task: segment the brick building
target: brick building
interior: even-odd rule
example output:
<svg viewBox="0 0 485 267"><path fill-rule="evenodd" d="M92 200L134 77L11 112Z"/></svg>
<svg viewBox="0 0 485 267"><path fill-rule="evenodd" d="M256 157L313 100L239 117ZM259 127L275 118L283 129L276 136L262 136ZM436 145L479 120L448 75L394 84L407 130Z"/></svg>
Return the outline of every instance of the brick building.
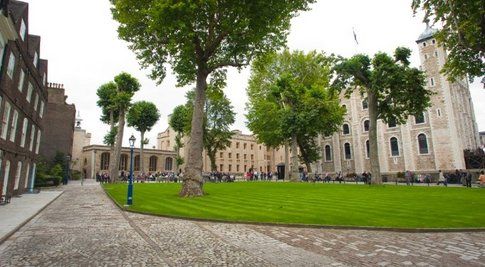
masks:
<svg viewBox="0 0 485 267"><path fill-rule="evenodd" d="M0 1L0 60L1 64L0 77L0 186L1 201L4 201L12 196L21 194L27 190L33 188L36 166L39 154L40 143L43 132L43 118L47 96L46 86L47 82L47 61L40 58L40 37L29 34L28 4L23 2L10 0L12 1Z"/></svg>
<svg viewBox="0 0 485 267"><path fill-rule="evenodd" d="M44 119L44 124L46 125L41 143L40 154L49 161L54 159L57 152L60 152L67 156L67 155L72 156L73 139L74 133L76 110L74 104L67 104L64 86L62 84L52 83L47 84L48 99Z"/></svg>

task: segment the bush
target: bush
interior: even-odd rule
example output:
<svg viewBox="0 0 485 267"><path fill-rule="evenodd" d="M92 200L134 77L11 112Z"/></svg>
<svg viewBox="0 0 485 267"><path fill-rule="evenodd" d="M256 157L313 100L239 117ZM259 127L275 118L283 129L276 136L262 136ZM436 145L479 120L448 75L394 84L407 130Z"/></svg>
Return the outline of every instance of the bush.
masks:
<svg viewBox="0 0 485 267"><path fill-rule="evenodd" d="M76 170L72 170L70 179L75 180L80 180L81 178L82 173L80 171Z"/></svg>

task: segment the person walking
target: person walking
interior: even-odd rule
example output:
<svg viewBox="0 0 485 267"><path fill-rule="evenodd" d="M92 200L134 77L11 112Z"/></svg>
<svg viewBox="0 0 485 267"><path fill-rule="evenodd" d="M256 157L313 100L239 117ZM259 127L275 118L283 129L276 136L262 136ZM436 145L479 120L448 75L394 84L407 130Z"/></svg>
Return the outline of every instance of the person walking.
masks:
<svg viewBox="0 0 485 267"><path fill-rule="evenodd" d="M447 184L446 179L441 170L439 170L439 177L437 185L439 185L441 182L446 188L447 186Z"/></svg>
<svg viewBox="0 0 485 267"><path fill-rule="evenodd" d="M471 188L472 176L472 175L469 170L468 172L467 170L465 178L466 183L466 187Z"/></svg>
<svg viewBox="0 0 485 267"><path fill-rule="evenodd" d="M411 172L407 170L405 171L405 175L406 185L409 186L410 184L411 176Z"/></svg>

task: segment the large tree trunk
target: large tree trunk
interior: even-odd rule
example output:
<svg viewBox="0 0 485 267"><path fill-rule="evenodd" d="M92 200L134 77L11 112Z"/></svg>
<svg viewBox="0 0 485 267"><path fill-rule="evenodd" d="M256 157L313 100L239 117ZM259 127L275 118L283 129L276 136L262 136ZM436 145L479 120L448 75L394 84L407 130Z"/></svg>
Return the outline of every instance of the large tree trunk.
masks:
<svg viewBox="0 0 485 267"><path fill-rule="evenodd" d="M143 155L144 151L144 136L145 132L143 131L141 132L141 136L140 153L140 169L141 173L145 174L144 163L144 159Z"/></svg>
<svg viewBox="0 0 485 267"><path fill-rule="evenodd" d="M203 147L203 129L204 113L205 95L207 86L207 82L206 80L208 75L207 71L199 69L197 73L197 80L195 92L196 92L191 127L190 140L188 146L187 165L186 163L185 172L183 178L183 185L179 195L185 197L202 196L203 192L202 188L203 184L202 175L202 169L203 163L202 159Z"/></svg>
<svg viewBox="0 0 485 267"><path fill-rule="evenodd" d="M371 168L371 175L372 179L371 180L372 184L382 184L380 169L378 150L377 133L377 116L378 118L377 110L378 106L377 105L377 98L375 94L371 90L367 90L368 99L369 115L369 120L370 124L369 131L369 149Z"/></svg>
<svg viewBox="0 0 485 267"><path fill-rule="evenodd" d="M284 180L287 181L288 181L290 176L289 171L290 170L289 165L289 161L288 157L289 153L289 149L288 144L285 143L284 147L285 149L285 165Z"/></svg>
<svg viewBox="0 0 485 267"><path fill-rule="evenodd" d="M112 111L110 111L110 133L112 133L115 127L114 116L114 112ZM110 157L114 157L113 156L114 154L114 144L113 142L110 146ZM110 158L109 162L110 165L113 159Z"/></svg>
<svg viewBox="0 0 485 267"><path fill-rule="evenodd" d="M180 153L182 138L180 133L177 133L176 140L176 148L175 146L177 156L176 165L176 169L177 173L179 170L180 165L179 167L178 157L179 159L180 157Z"/></svg>
<svg viewBox="0 0 485 267"><path fill-rule="evenodd" d="M291 138L291 175L290 180L293 182L297 182L299 178L299 167L298 150L297 135L295 134L293 134Z"/></svg>
<svg viewBox="0 0 485 267"><path fill-rule="evenodd" d="M121 151L122 146L123 136L125 121L125 111L120 111L118 124L118 128L116 138L113 155L113 160L111 160L110 169L110 173L112 183L113 182L119 179L119 166Z"/></svg>

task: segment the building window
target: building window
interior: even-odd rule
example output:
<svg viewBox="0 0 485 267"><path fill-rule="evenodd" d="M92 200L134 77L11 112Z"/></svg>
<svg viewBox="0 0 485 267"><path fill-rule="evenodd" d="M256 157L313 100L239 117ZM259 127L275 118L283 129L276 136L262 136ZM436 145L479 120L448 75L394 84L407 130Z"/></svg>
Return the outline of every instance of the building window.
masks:
<svg viewBox="0 0 485 267"><path fill-rule="evenodd" d="M24 188L27 189L28 187L28 182L30 171L30 163L28 163L27 166L25 173L24 184Z"/></svg>
<svg viewBox="0 0 485 267"><path fill-rule="evenodd" d="M22 163L20 160L17 165L16 173L15 175L14 186L14 190L18 190L19 186L21 173L22 167Z"/></svg>
<svg viewBox="0 0 485 267"><path fill-rule="evenodd" d="M251 160L254 160L254 156L255 155L251 154Z"/></svg>
<svg viewBox="0 0 485 267"><path fill-rule="evenodd" d="M438 52L436 50L434 53L435 57L438 57Z"/></svg>
<svg viewBox="0 0 485 267"><path fill-rule="evenodd" d="M34 107L34 111L37 111L38 107L39 100L39 96L36 92L35 96Z"/></svg>
<svg viewBox="0 0 485 267"><path fill-rule="evenodd" d="M219 169L220 172L224 171L223 170L223 164L220 164Z"/></svg>
<svg viewBox="0 0 485 267"><path fill-rule="evenodd" d="M343 111L344 109L344 114L347 114L347 106L346 105L342 105Z"/></svg>
<svg viewBox="0 0 485 267"><path fill-rule="evenodd" d="M244 154L243 157L245 161L247 158L247 154Z"/></svg>
<svg viewBox="0 0 485 267"><path fill-rule="evenodd" d="M221 152L220 153L220 158L223 158L223 154L225 153Z"/></svg>
<svg viewBox="0 0 485 267"><path fill-rule="evenodd" d="M23 90L23 88L25 76L25 72L26 71L22 70L21 69L20 74L18 86L18 89L21 93Z"/></svg>
<svg viewBox="0 0 485 267"><path fill-rule="evenodd" d="M365 120L363 124L364 132L368 132L370 127L370 122L369 120Z"/></svg>
<svg viewBox="0 0 485 267"><path fill-rule="evenodd" d="M423 47L426 47L426 42L423 42Z"/></svg>
<svg viewBox="0 0 485 267"><path fill-rule="evenodd" d="M23 122L23 126L21 136L21 141L20 146L23 148L25 145L27 131L28 125L28 119L26 118L24 118Z"/></svg>
<svg viewBox="0 0 485 267"><path fill-rule="evenodd" d="M16 60L14 55L12 51L10 54L10 56L7 69L7 74L12 80L14 72L15 68L15 60Z"/></svg>
<svg viewBox="0 0 485 267"><path fill-rule="evenodd" d="M158 158L155 156L151 156L149 160L149 171L151 172L155 172L157 169L157 164Z"/></svg>
<svg viewBox="0 0 485 267"><path fill-rule="evenodd" d="M243 149L246 149L247 148L247 144L245 143L243 143Z"/></svg>
<svg viewBox="0 0 485 267"><path fill-rule="evenodd" d="M46 86L47 82L47 76L45 72L43 75L43 85Z"/></svg>
<svg viewBox="0 0 485 267"><path fill-rule="evenodd" d="M236 142L236 149L240 148L239 147L239 142Z"/></svg>
<svg viewBox="0 0 485 267"><path fill-rule="evenodd" d="M247 165L244 165L244 172L247 172Z"/></svg>
<svg viewBox="0 0 485 267"><path fill-rule="evenodd" d="M390 140L391 154L393 156L399 156L399 150L398 139L396 137L392 137Z"/></svg>
<svg viewBox="0 0 485 267"><path fill-rule="evenodd" d="M397 125L396 119L395 118L391 118L388 123L388 128L395 128Z"/></svg>
<svg viewBox="0 0 485 267"><path fill-rule="evenodd" d="M123 170L127 170L128 162L128 155L126 154L122 154L120 157L119 169L120 171Z"/></svg>
<svg viewBox="0 0 485 267"><path fill-rule="evenodd" d="M362 107L364 110L368 109L368 100L366 97L362 102Z"/></svg>
<svg viewBox="0 0 485 267"><path fill-rule="evenodd" d="M38 62L39 56L38 58L38 54L36 51L34 55L33 65L37 68Z"/></svg>
<svg viewBox="0 0 485 267"><path fill-rule="evenodd" d="M15 142L17 128L18 120L18 111L16 110L14 110L11 124L10 131L10 139L8 139L12 142Z"/></svg>
<svg viewBox="0 0 485 267"><path fill-rule="evenodd" d="M344 145L345 159L350 160L352 158L351 149L351 145L349 143L345 143Z"/></svg>
<svg viewBox="0 0 485 267"><path fill-rule="evenodd" d="M437 115L439 117L441 117L441 110L440 109L436 109Z"/></svg>
<svg viewBox="0 0 485 267"><path fill-rule="evenodd" d="M430 86L435 86L435 83L434 78L430 78Z"/></svg>
<svg viewBox="0 0 485 267"><path fill-rule="evenodd" d="M134 171L140 171L140 156L138 155L137 154L134 158Z"/></svg>
<svg viewBox="0 0 485 267"><path fill-rule="evenodd" d="M346 135L350 134L350 128L348 124L344 124L343 127L343 134Z"/></svg>
<svg viewBox="0 0 485 267"><path fill-rule="evenodd" d="M425 117L424 113L419 113L421 114L415 115L415 123L418 124L424 124L425 122Z"/></svg>
<svg viewBox="0 0 485 267"><path fill-rule="evenodd" d="M370 158L370 145L369 140L366 140L365 144L366 148L366 157L367 159Z"/></svg>
<svg viewBox="0 0 485 267"><path fill-rule="evenodd" d="M230 163L228 166L228 171L231 172L232 170L232 166Z"/></svg>
<svg viewBox="0 0 485 267"><path fill-rule="evenodd" d="M436 43L435 39L432 39L432 44L435 44Z"/></svg>
<svg viewBox="0 0 485 267"><path fill-rule="evenodd" d="M2 119L2 126L1 133L0 137L5 140L6 140L8 131L9 122L10 118L11 106L9 102L6 102Z"/></svg>
<svg viewBox="0 0 485 267"><path fill-rule="evenodd" d="M27 94L26 99L29 104L31 101L33 91L33 87L31 83L29 82Z"/></svg>
<svg viewBox="0 0 485 267"><path fill-rule="evenodd" d="M420 134L418 135L419 153L422 154L428 154L429 152L428 147L427 136L424 134Z"/></svg>
<svg viewBox="0 0 485 267"><path fill-rule="evenodd" d="M101 154L101 162L100 166L101 170L107 170L109 169L110 155L108 152L105 152Z"/></svg>
<svg viewBox="0 0 485 267"><path fill-rule="evenodd" d="M3 38L4 37L0 35L0 63L3 62L3 58L5 49L5 42Z"/></svg>
<svg viewBox="0 0 485 267"><path fill-rule="evenodd" d="M255 149L254 148L254 145L252 143L251 145L251 150Z"/></svg>
<svg viewBox="0 0 485 267"><path fill-rule="evenodd" d="M428 58L428 54L425 54L424 57L426 61Z"/></svg>
<svg viewBox="0 0 485 267"><path fill-rule="evenodd" d="M2 194L4 196L6 195L8 186L10 171L10 161L8 160L6 160L5 166L3 183Z"/></svg>
<svg viewBox="0 0 485 267"><path fill-rule="evenodd" d="M37 140L35 152L37 155L39 152L40 143L41 137L41 132L39 128L37 135Z"/></svg>
<svg viewBox="0 0 485 267"><path fill-rule="evenodd" d="M39 114L40 118L43 118L45 104L44 101L41 100L40 105L40 109Z"/></svg>
<svg viewBox="0 0 485 267"><path fill-rule="evenodd" d="M22 40L23 41L25 40L26 32L26 25L23 19L21 21L20 31L19 33Z"/></svg>
<svg viewBox="0 0 485 267"><path fill-rule="evenodd" d="M240 170L240 165L236 165L236 172L239 172Z"/></svg>
<svg viewBox="0 0 485 267"><path fill-rule="evenodd" d="M173 160L173 159L169 157L170 158L166 158L165 163L165 169L166 171L170 171L172 170Z"/></svg>
<svg viewBox="0 0 485 267"><path fill-rule="evenodd" d="M232 158L232 153L228 153L228 158Z"/></svg>
<svg viewBox="0 0 485 267"><path fill-rule="evenodd" d="M329 162L332 161L332 153L330 145L326 145L325 148L325 161Z"/></svg>
<svg viewBox="0 0 485 267"><path fill-rule="evenodd" d="M236 159L239 159L239 153L236 154Z"/></svg>
<svg viewBox="0 0 485 267"><path fill-rule="evenodd" d="M32 151L33 149L35 133L35 125L32 125L31 130L29 150Z"/></svg>

